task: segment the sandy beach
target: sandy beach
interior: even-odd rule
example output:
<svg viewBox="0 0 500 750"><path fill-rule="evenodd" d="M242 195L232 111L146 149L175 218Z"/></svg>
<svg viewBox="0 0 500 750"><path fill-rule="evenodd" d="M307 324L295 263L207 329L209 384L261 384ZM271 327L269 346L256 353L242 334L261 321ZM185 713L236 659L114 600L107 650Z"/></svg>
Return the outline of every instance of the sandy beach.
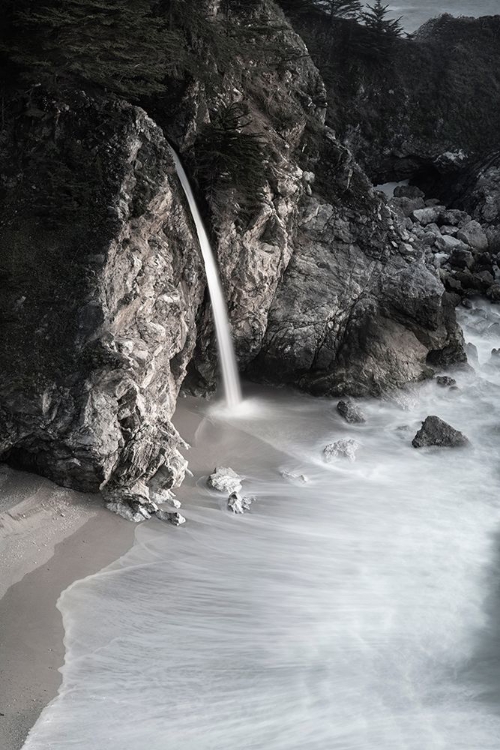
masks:
<svg viewBox="0 0 500 750"><path fill-rule="evenodd" d="M37 476L16 471L2 465L0 470L0 747L4 750L19 750L41 711L57 693L61 678L59 670L64 660L63 628L61 616L56 604L61 592L75 581L97 572L120 557L132 546L135 529L134 525L108 512L103 506L99 497L67 490Z"/></svg>

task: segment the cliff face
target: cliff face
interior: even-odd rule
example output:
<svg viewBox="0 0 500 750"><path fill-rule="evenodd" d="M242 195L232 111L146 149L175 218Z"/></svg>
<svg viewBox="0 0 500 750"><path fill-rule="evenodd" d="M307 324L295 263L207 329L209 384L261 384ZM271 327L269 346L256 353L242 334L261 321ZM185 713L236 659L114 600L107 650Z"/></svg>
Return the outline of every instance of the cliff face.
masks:
<svg viewBox="0 0 500 750"><path fill-rule="evenodd" d="M402 38L395 40L392 50L380 59L366 53L363 28L351 20L337 23L325 42L316 21L301 17L297 24L325 76L329 102L327 122L347 145L375 184L391 180L415 179L428 195L442 194L463 168L469 168L498 147L498 133L500 129L500 16L476 18L456 18L446 14L425 23L410 39Z"/></svg>
<svg viewBox="0 0 500 750"><path fill-rule="evenodd" d="M125 103L90 97L79 91L61 102L41 95L27 104L16 130L2 146L4 173L1 245L2 294L1 301L1 452L12 461L35 470L64 485L83 490L132 488L139 479L148 478L165 460L173 467L179 462L174 431L169 421L196 340L195 317L204 293L204 275L192 227L162 132L142 111Z"/></svg>
<svg viewBox="0 0 500 750"><path fill-rule="evenodd" d="M141 109L105 94L66 88L55 97L38 88L16 98L18 110L2 140L1 276L4 293L1 299L0 456L40 472L62 484L143 503L149 496L146 485L154 474L165 488L182 479L184 464L177 451L178 439L169 419L189 364L191 388L212 389L216 370L212 325L202 265L187 208L171 161L164 133L175 142L194 171L209 127L224 109L244 100L248 108L248 124L239 130L259 136L265 180L248 206L240 189L227 182L211 184L200 174L198 189L212 230L241 367L254 379L294 384L316 393L377 394L429 375L428 359L454 361L462 359L461 337L435 271L426 269L423 249L375 193L351 155L324 124L325 88L301 41L272 2L264 2L259 22L279 28L280 41L291 54L276 65L273 45L267 66L243 54L221 72L213 55L211 86L189 81L148 104L156 123ZM218 4L210 6L216 20ZM245 23L237 14L232 23Z"/></svg>

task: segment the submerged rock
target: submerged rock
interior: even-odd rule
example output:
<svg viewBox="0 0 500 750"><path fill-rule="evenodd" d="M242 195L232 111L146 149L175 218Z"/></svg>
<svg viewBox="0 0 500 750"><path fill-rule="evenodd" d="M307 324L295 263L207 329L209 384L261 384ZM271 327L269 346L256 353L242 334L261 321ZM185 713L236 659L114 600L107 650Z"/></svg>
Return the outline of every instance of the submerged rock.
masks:
<svg viewBox="0 0 500 750"><path fill-rule="evenodd" d="M356 440L352 439L341 439L333 443L328 445L324 448L323 453L324 460L327 462L331 462L339 458L346 458L352 462L355 461L355 455L360 446Z"/></svg>
<svg viewBox="0 0 500 750"><path fill-rule="evenodd" d="M297 481L302 483L306 483L309 481L306 475L302 474L298 474L284 470L280 472L282 477L286 479L291 479L289 480Z"/></svg>
<svg viewBox="0 0 500 750"><path fill-rule="evenodd" d="M423 423L421 428L413 439L412 443L413 447L418 448L431 446L452 447L459 447L469 445L469 440L465 435L448 424L436 416L428 416Z"/></svg>
<svg viewBox="0 0 500 750"><path fill-rule="evenodd" d="M207 483L209 487L220 492L231 493L239 492L242 486L241 482L242 478L238 475L230 467L216 467L213 473L208 477Z"/></svg>
<svg viewBox="0 0 500 750"><path fill-rule="evenodd" d="M456 380L448 376L438 376L436 379L437 384L442 387L446 387L455 386L456 384Z"/></svg>
<svg viewBox="0 0 500 750"><path fill-rule="evenodd" d="M236 514L242 514L249 511L252 503L255 499L254 497L244 496L245 497L240 496L238 492L233 492L229 497L227 503L227 509L231 511Z"/></svg>
<svg viewBox="0 0 500 750"><path fill-rule="evenodd" d="M181 514L175 511L158 510L155 515L161 521L168 522L175 526L183 525L187 521Z"/></svg>
<svg viewBox="0 0 500 750"><path fill-rule="evenodd" d="M337 406L337 410L347 423L366 423L366 418L361 409L350 399L346 399L338 402Z"/></svg>

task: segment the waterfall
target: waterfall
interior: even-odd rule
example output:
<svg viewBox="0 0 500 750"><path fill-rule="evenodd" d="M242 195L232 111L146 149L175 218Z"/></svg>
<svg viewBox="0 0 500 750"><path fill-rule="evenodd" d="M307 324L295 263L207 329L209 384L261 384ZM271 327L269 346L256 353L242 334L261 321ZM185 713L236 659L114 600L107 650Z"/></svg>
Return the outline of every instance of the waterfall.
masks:
<svg viewBox="0 0 500 750"><path fill-rule="evenodd" d="M216 335L225 396L227 406L231 408L237 406L241 400L241 390L235 354L231 336L226 304L217 267L208 236L186 173L178 156L174 149L170 146L177 173L188 201L195 224L204 262L216 329Z"/></svg>

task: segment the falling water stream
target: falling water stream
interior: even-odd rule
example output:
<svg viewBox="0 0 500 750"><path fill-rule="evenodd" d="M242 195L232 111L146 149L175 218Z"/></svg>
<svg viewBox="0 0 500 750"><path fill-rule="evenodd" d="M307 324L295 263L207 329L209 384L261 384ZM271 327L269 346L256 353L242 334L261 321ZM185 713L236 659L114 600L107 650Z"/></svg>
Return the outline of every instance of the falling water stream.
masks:
<svg viewBox="0 0 500 750"><path fill-rule="evenodd" d="M330 400L250 386L237 415L199 400L182 399L174 421L191 444L190 463L194 475L179 492L188 523L178 530L154 520L138 528L135 546L116 564L68 588L58 601L65 625L66 660L60 694L42 714L24 746L28 750L498 750L500 734L500 524L499 457L500 447L500 366L490 359L490 350L500 344L500 311L482 303L475 310L462 312L466 339L477 345L479 362L473 361L475 372L457 372L458 389L441 388L432 380L391 401L362 401L367 423L353 426L343 422ZM206 478L215 465L228 465L244 476L243 493L256 496L251 513L235 517L226 510L224 496L208 489ZM467 434L472 444L464 449L414 449L410 441L428 414L436 414ZM352 437L360 443L356 461L323 462L322 447L339 437Z"/></svg>
<svg viewBox="0 0 500 750"><path fill-rule="evenodd" d="M216 335L226 403L229 408L235 408L241 401L241 389L236 360L231 335L226 304L218 271L208 236L186 173L176 152L170 147L177 173L188 201L195 225L204 262L216 329Z"/></svg>

